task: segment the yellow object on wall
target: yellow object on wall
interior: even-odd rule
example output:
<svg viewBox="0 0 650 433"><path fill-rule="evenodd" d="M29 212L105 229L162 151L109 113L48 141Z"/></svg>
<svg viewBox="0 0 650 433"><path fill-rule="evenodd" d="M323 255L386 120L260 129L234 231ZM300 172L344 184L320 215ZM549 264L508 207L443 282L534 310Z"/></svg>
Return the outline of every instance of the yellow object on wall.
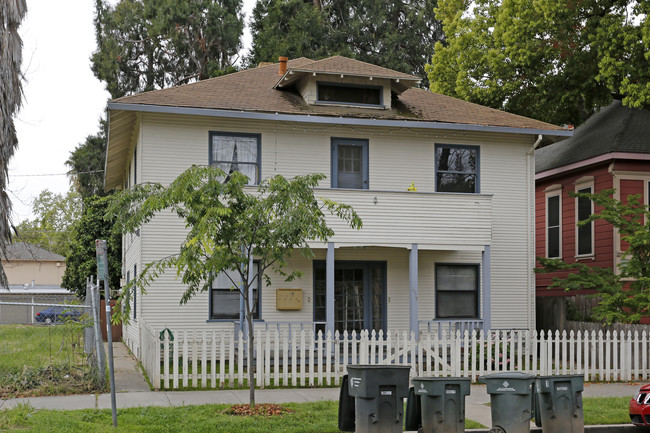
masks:
<svg viewBox="0 0 650 433"><path fill-rule="evenodd" d="M276 289L276 310L302 310L303 296L302 289Z"/></svg>

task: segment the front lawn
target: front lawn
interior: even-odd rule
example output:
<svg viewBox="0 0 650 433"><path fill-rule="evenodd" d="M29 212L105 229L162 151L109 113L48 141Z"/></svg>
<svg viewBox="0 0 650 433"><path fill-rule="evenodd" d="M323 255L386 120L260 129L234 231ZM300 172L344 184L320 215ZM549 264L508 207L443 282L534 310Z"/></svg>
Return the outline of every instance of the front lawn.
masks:
<svg viewBox="0 0 650 433"><path fill-rule="evenodd" d="M210 405L174 407L151 407L122 409L118 410L118 430L112 429L111 410L86 410L66 411L36 410L28 406L22 406L9 410L0 411L0 431L33 432L49 431L82 432L182 432L265 433L337 433L338 402L333 401L326 402L296 403L282 405L292 411L281 416L269 417L258 416L246 417L226 414L229 405ZM604 424L629 424L628 407L629 398L625 397L611 398L584 398L585 425ZM480 424L468 420L465 428L482 428Z"/></svg>
<svg viewBox="0 0 650 433"><path fill-rule="evenodd" d="M71 322L51 326L39 325L0 325L0 394L0 398L82 393L87 393L96 390L84 350L83 334L84 324Z"/></svg>

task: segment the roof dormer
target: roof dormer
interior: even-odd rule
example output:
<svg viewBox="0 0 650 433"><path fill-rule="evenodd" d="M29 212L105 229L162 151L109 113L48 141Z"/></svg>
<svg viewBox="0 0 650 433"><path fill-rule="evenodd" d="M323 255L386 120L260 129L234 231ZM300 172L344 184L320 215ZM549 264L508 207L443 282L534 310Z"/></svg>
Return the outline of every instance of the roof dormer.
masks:
<svg viewBox="0 0 650 433"><path fill-rule="evenodd" d="M398 95L416 84L421 80L414 76L374 65L340 56L334 56L320 61L316 61L293 68L287 68L286 58L280 58L279 80L273 88L278 89L295 87L302 96L306 103L313 105L327 105L383 109L391 109L391 103L392 95Z"/></svg>

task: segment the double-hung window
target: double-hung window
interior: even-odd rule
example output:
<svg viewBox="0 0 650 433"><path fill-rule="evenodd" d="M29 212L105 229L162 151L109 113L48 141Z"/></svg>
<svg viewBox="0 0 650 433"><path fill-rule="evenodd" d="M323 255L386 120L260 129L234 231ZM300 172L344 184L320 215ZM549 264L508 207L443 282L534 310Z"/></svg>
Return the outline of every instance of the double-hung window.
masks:
<svg viewBox="0 0 650 433"><path fill-rule="evenodd" d="M226 271L219 274L213 279L210 297L210 319L220 320L238 320L240 311L240 289L242 288L240 274L234 271ZM252 287L253 319L260 319L260 279L256 278ZM252 276L257 274L259 267L257 262L254 261L251 272Z"/></svg>
<svg viewBox="0 0 650 433"><path fill-rule="evenodd" d="M358 139L332 138L332 160L331 165L332 169L331 178L332 188L369 189L368 176L368 140Z"/></svg>
<svg viewBox="0 0 650 433"><path fill-rule="evenodd" d="M479 147L475 146L436 144L435 149L435 165L436 187L436 192L479 193Z"/></svg>
<svg viewBox="0 0 650 433"><path fill-rule="evenodd" d="M472 319L479 318L479 264L446 264L438 263L435 270L436 308L436 317L441 319L450 318L461 318Z"/></svg>
<svg viewBox="0 0 650 433"><path fill-rule="evenodd" d="M561 191L556 190L552 192L547 192L546 199L546 254L547 258L561 258Z"/></svg>
<svg viewBox="0 0 650 433"><path fill-rule="evenodd" d="M586 224L577 226L576 239L576 252L578 256L585 255L589 255L593 254L593 221ZM588 198L578 197L580 198L576 198L576 210L577 222L584 221L592 215L593 211L593 202ZM577 189L577 193L592 193L592 186Z"/></svg>
<svg viewBox="0 0 650 433"><path fill-rule="evenodd" d="M245 175L249 178L248 185L254 185L259 184L261 173L260 169L261 141L261 136L258 134L246 134L222 132L210 132L210 165L218 167L228 175L236 171Z"/></svg>

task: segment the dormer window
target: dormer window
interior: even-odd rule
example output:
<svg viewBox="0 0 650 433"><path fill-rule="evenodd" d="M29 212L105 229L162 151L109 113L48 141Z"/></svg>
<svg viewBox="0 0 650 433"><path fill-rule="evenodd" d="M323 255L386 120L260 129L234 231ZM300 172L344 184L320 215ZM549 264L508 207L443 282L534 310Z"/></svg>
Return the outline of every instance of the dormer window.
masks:
<svg viewBox="0 0 650 433"><path fill-rule="evenodd" d="M317 82L317 103L325 103L357 105L383 106L382 95L382 86L377 86L335 83L323 82Z"/></svg>

